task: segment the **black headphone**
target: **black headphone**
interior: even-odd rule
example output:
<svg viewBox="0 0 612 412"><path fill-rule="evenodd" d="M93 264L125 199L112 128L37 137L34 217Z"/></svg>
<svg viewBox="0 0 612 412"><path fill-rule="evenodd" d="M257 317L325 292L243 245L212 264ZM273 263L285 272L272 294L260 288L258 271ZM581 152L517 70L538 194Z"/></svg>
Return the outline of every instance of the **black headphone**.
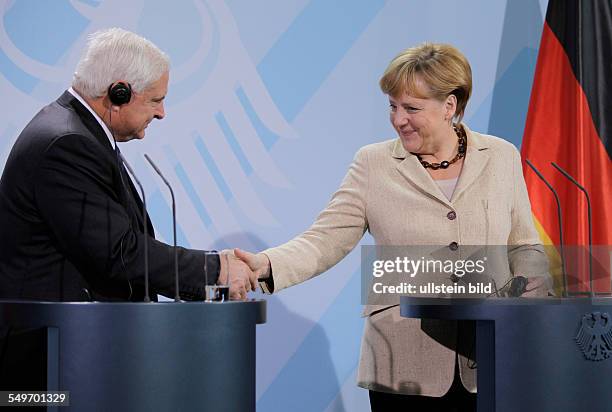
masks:
<svg viewBox="0 0 612 412"><path fill-rule="evenodd" d="M111 84L108 89L108 96L110 100L113 105L118 106L129 103L132 95L132 89L130 83L118 82L117 83Z"/></svg>

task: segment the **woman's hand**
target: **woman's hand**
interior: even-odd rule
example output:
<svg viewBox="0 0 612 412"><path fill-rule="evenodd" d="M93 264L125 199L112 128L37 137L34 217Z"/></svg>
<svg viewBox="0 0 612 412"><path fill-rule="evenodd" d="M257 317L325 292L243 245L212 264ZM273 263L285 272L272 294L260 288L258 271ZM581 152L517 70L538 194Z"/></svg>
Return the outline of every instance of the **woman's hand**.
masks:
<svg viewBox="0 0 612 412"><path fill-rule="evenodd" d="M263 280L270 277L271 267L270 260L265 254L261 253L255 254L236 248L234 250L234 255L245 263L253 272L256 276L258 280Z"/></svg>
<svg viewBox="0 0 612 412"><path fill-rule="evenodd" d="M526 286L526 291L520 297L546 297L548 293L547 282L546 277L542 276L533 277L527 278L528 282Z"/></svg>

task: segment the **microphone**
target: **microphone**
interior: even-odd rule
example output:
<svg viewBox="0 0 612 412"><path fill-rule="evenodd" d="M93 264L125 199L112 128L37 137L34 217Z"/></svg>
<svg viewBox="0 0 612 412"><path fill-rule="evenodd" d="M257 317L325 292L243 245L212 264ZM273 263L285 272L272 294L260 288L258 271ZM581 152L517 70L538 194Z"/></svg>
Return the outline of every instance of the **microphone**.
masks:
<svg viewBox="0 0 612 412"><path fill-rule="evenodd" d="M495 278L491 275L487 273L482 273L472 272L460 277L458 282L463 282L466 286L471 283L482 284L489 283L493 288L492 292L483 297L488 298L494 296L498 298L503 297L512 298L519 297L526 292L526 288L528 283L528 279L521 275L512 275L509 280L504 283L501 287L498 287ZM483 256L480 254L470 254L467 260L473 261L480 256ZM488 247L485 247L485 253L484 258L486 259L487 254ZM450 280L454 282L452 276ZM487 270L488 273L491 270Z"/></svg>
<svg viewBox="0 0 612 412"><path fill-rule="evenodd" d="M595 295L593 288L592 258L592 217L591 219L592 212L590 198L587 190L581 185L566 171L557 164L555 162L551 162L552 166L554 167L564 176L584 193L587 201L588 223L588 235L589 257L589 283L590 295L591 297Z"/></svg>
<svg viewBox="0 0 612 412"><path fill-rule="evenodd" d="M494 291L485 297L488 298L494 295L497 297L505 297L512 298L519 297L526 292L526 287L528 283L528 279L521 275L512 276L507 282L503 284L501 288L498 288L494 278L489 275L489 281L493 283Z"/></svg>
<svg viewBox="0 0 612 412"><path fill-rule="evenodd" d="M82 294L86 297L88 302L94 302L94 301L88 289L86 288L82 288L81 291Z"/></svg>
<svg viewBox="0 0 612 412"><path fill-rule="evenodd" d="M164 176L161 171L147 154L144 154L144 156L149 163L160 177L169 189L171 194L172 202L173 233L174 259L175 283L175 301L178 302L180 301L179 288L179 282L178 259L177 241L176 234L176 215L175 196L172 188L170 184Z"/></svg>
<svg viewBox="0 0 612 412"><path fill-rule="evenodd" d="M520 297L526 291L526 287L528 283L528 279L523 276L519 275L513 277L510 282L510 285L507 293L508 297Z"/></svg>
<svg viewBox="0 0 612 412"><path fill-rule="evenodd" d="M568 297L568 289L567 278L565 254L564 248L563 233L562 210L560 200L557 192L553 187L546 179L542 174L532 163L529 159L525 159L527 164L544 183L553 194L554 196L557 207L557 213L559 229L559 233L560 251L562 268L563 286L563 297Z"/></svg>
<svg viewBox="0 0 612 412"><path fill-rule="evenodd" d="M146 200L144 188L131 167L120 151L117 150L117 153L122 162L138 186L139 187L143 205L142 210L144 233L144 257L145 269L144 267L145 275L145 291L144 302L150 302L149 291L149 273L148 238L147 217Z"/></svg>

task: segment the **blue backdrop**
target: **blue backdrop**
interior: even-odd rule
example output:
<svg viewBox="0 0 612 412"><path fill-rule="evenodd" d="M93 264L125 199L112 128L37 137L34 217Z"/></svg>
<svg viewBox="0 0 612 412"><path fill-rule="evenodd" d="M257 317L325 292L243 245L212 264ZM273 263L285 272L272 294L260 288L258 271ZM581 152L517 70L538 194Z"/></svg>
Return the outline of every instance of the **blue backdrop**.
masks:
<svg viewBox="0 0 612 412"><path fill-rule="evenodd" d="M143 181L158 237L171 241L170 198L162 184L145 164L142 153L150 154L168 175L177 193L180 244L196 248L240 247L254 251L285 242L308 227L339 184L358 147L395 136L388 120L388 102L376 84L388 62L401 50L424 41L449 42L464 52L473 66L474 90L464 121L474 130L496 134L520 146L547 0L410 1L406 0L183 0L170 2L162 0L5 0L0 2L0 96L0 168L19 132L40 107L57 98L67 87L89 32L116 25L142 34L164 49L173 59L166 119L149 127L145 141L124 144L122 149ZM257 406L259 411L370 411L366 392L355 385L362 321L360 314L359 248L325 275L268 298L268 323L258 328ZM373 243L367 236L362 243Z"/></svg>

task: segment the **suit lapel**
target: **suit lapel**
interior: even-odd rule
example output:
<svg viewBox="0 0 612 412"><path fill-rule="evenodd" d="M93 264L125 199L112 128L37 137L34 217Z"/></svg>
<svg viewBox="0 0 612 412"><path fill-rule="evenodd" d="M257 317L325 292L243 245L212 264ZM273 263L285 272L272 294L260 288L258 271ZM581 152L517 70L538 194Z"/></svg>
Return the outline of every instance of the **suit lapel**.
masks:
<svg viewBox="0 0 612 412"><path fill-rule="evenodd" d="M400 139L396 139L392 153L393 158L402 159L404 160L397 165L397 169L401 175L413 184L415 188L425 195L438 201L446 205L450 205L449 201L429 174L414 155L409 154L404 148Z"/></svg>
<svg viewBox="0 0 612 412"><path fill-rule="evenodd" d="M487 152L488 147L483 142L479 135L470 131L464 124L463 126L467 135L467 144L468 146L461 173L451 200L455 202L459 199L466 190L475 183L477 179L482 173L489 161L489 155Z"/></svg>
<svg viewBox="0 0 612 412"><path fill-rule="evenodd" d="M119 166L122 168L127 181L132 198L136 207L136 216L140 229L144 232L144 223L142 219L143 203L141 199L140 195L129 176L123 165ZM146 218L146 222L147 226L148 234L154 237L154 229L151 221L147 211Z"/></svg>
<svg viewBox="0 0 612 412"><path fill-rule="evenodd" d="M77 114L83 123L100 144L105 148L114 159L118 177L115 189L119 196L120 201L142 232L144 229L144 223L142 219L142 202L140 196L128 175L117 153L110 143L103 128L87 108L76 98L70 92L65 91L56 102L62 106L72 108ZM146 219L146 223L148 227L148 233L154 237L154 230L151 221L147 213Z"/></svg>
<svg viewBox="0 0 612 412"><path fill-rule="evenodd" d="M418 191L450 207L476 180L483 171L489 161L488 148L478 134L471 131L463 123L462 125L466 132L468 146L461 173L458 180L456 188L450 201L445 196L427 171L422 166L416 157L408 153L404 148L399 137L395 142L392 151L392 157L404 160L396 166L399 173L412 183Z"/></svg>

